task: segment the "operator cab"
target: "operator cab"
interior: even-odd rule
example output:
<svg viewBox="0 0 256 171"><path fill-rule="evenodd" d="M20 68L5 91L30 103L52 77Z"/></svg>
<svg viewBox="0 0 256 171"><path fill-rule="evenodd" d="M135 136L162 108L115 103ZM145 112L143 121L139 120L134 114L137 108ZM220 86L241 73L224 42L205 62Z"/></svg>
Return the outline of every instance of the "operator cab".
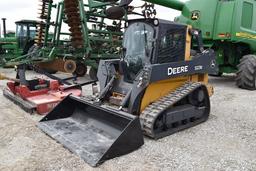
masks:
<svg viewBox="0 0 256 171"><path fill-rule="evenodd" d="M35 21L29 20L21 20L16 22L16 36L18 40L18 47L21 49L23 49L23 54L26 54L31 46L33 46L35 42L35 38L36 34L37 26L39 23Z"/></svg>
<svg viewBox="0 0 256 171"><path fill-rule="evenodd" d="M130 21L129 25L124 34L123 47L122 66L125 79L126 82L133 82L138 74L142 70L145 65L150 64L160 64L184 61L186 41L187 26L175 23L169 21L154 19L139 19Z"/></svg>

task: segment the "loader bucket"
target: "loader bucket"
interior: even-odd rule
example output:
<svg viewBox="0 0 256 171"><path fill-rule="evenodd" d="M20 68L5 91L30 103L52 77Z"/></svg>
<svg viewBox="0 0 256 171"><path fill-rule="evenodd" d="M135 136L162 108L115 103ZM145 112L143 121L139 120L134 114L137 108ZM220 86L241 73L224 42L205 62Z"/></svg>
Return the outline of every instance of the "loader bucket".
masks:
<svg viewBox="0 0 256 171"><path fill-rule="evenodd" d="M67 97L60 103L45 117L38 123L38 127L52 138L56 140L72 152L78 155L89 164L94 167L107 160L113 158L129 153L137 149L144 144L143 136L139 119L132 115L122 112L94 105L77 97L71 96Z"/></svg>

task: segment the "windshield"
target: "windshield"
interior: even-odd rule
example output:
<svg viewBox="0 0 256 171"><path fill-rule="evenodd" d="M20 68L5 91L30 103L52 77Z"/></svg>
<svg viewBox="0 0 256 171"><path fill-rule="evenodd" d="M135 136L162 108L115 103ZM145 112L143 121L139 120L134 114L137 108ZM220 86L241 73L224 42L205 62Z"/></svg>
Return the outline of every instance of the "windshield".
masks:
<svg viewBox="0 0 256 171"><path fill-rule="evenodd" d="M34 39L36 35L36 30L37 30L36 26L30 26L29 29L30 33L29 37L32 39Z"/></svg>
<svg viewBox="0 0 256 171"><path fill-rule="evenodd" d="M143 67L144 65L150 61L149 56L150 58L150 53L152 49L153 44L154 28L151 26L145 23L141 22L137 22L129 26L125 33L124 37L124 41L123 45L125 50L124 59L125 62L127 66L126 66L129 72L129 79L134 79L134 78Z"/></svg>
<svg viewBox="0 0 256 171"><path fill-rule="evenodd" d="M19 37L27 37L27 25L18 24L17 27L16 36Z"/></svg>

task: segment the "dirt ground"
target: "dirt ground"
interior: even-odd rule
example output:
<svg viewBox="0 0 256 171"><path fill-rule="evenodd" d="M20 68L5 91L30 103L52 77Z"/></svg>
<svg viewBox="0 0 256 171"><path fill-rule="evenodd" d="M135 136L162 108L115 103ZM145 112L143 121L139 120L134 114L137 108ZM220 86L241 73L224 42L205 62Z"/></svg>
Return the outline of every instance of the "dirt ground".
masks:
<svg viewBox="0 0 256 171"><path fill-rule="evenodd" d="M235 85L233 76L226 76L222 78L211 78L211 82L215 88L215 95L211 98L212 108L211 115L208 121L203 124L156 141L145 138L145 145L138 150L132 153L106 162L97 168L92 168L83 161L39 130L36 125L42 116L36 115L29 115L11 102L3 97L2 92L0 95L0 171L72 171L95 170L149 170L194 170L198 171L215 170L225 170L229 171L242 170L247 170L256 171L256 165L256 92L238 89ZM11 69L1 69L0 72L4 72L9 76L14 76L15 72ZM0 86L1 90L5 87L6 81L1 81Z"/></svg>

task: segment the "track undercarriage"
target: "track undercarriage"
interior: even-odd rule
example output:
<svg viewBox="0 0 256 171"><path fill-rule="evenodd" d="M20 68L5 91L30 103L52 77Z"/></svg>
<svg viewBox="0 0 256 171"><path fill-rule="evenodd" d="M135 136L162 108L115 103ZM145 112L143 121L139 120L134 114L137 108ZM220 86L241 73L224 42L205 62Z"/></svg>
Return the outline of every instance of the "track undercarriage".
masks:
<svg viewBox="0 0 256 171"><path fill-rule="evenodd" d="M196 83L188 82L174 91L165 96L151 104L141 113L140 118L144 134L152 138L156 139L164 137L182 130L196 125L207 120L210 112L210 104L208 92L205 86L200 83Z"/></svg>

